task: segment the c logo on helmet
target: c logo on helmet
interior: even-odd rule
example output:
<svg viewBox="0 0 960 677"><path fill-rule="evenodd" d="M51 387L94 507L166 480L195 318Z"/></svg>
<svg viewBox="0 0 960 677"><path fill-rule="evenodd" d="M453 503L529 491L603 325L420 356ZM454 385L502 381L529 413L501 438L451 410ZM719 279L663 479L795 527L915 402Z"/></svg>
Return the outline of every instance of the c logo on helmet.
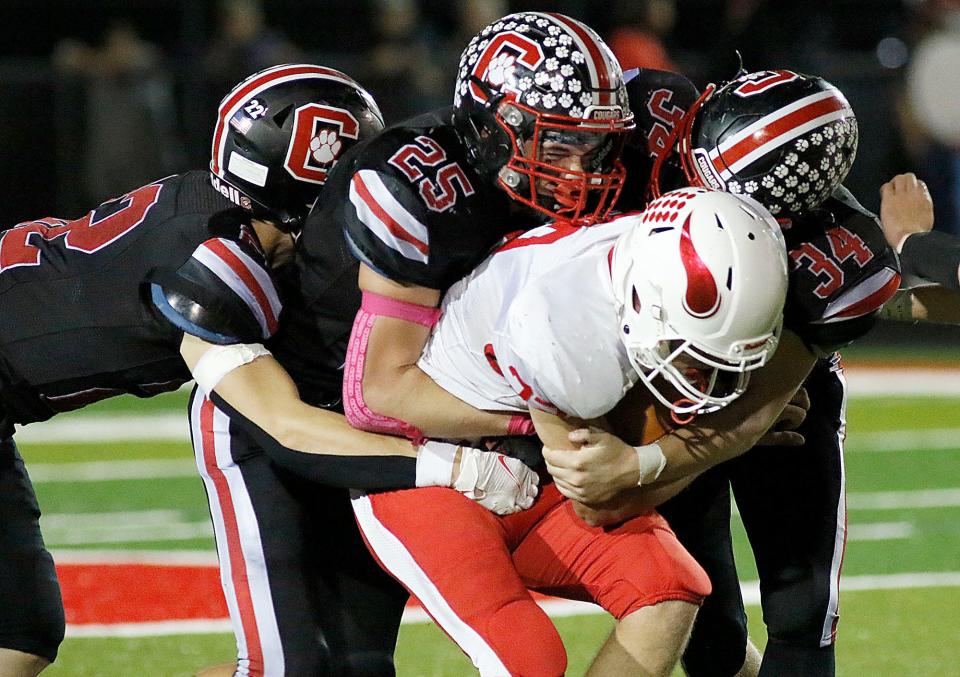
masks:
<svg viewBox="0 0 960 677"><path fill-rule="evenodd" d="M317 184L323 184L340 155L343 145L339 137L356 140L359 132L359 122L348 110L312 103L299 107L294 113L293 131L284 164L287 171L297 179Z"/></svg>
<svg viewBox="0 0 960 677"><path fill-rule="evenodd" d="M545 59L541 46L534 41L514 31L509 31L499 34L491 40L481 53L471 72L473 77L492 86L495 91L507 90L516 91L509 84L509 77L513 62L519 62L532 71ZM485 103L489 97L472 79L469 86L472 97L480 103Z"/></svg>
<svg viewBox="0 0 960 677"><path fill-rule="evenodd" d="M681 231L680 242L680 254L687 278L687 286L683 301L683 308L694 317L705 319L715 314L720 307L720 298L715 281L711 272L696 250L690 234L690 223L692 215L689 213Z"/></svg>

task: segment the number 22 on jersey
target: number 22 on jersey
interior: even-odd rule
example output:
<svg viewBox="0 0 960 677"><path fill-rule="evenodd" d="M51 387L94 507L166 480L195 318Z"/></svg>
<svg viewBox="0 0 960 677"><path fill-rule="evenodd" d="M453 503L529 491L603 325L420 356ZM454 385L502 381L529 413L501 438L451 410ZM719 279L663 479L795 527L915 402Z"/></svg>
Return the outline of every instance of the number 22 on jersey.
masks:
<svg viewBox="0 0 960 677"><path fill-rule="evenodd" d="M27 266L37 266L41 264L41 250L35 239L53 242L56 238L63 237L63 247L86 254L97 252L123 236L142 222L158 200L163 185L155 183L140 188L114 200L105 203L81 218L73 221L51 218L21 223L4 233L0 241L0 273L12 268Z"/></svg>

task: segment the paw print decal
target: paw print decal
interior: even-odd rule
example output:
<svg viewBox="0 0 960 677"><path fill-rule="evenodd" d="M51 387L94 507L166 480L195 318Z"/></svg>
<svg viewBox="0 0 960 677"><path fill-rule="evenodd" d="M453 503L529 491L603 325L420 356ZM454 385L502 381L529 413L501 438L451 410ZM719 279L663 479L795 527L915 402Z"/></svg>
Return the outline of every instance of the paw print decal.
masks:
<svg viewBox="0 0 960 677"><path fill-rule="evenodd" d="M310 141L310 149L313 159L320 164L328 164L336 160L341 149L342 145L335 130L324 129Z"/></svg>
<svg viewBox="0 0 960 677"><path fill-rule="evenodd" d="M514 65L516 60L514 56L510 54L500 54L493 59L488 68L487 77L487 81L495 87L499 87L508 81L515 69Z"/></svg>

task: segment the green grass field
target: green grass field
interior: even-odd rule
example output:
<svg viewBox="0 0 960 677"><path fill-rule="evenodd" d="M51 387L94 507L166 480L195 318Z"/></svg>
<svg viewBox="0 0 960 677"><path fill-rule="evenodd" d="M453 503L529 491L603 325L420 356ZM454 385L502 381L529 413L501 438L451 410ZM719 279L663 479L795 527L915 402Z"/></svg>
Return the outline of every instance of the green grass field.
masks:
<svg viewBox="0 0 960 677"><path fill-rule="evenodd" d="M843 575L860 581L870 576L960 571L960 397L881 397L853 397L848 412L847 466L850 534ZM144 440L135 442L50 443L21 441L21 452L34 472L48 544L54 552L83 549L213 550L201 480L188 472L193 458L186 442ZM842 675L960 675L960 590L957 573L946 587L895 587L880 589L873 585L843 593L837 671ZM55 677L154 675L188 675L203 667L230 660L234 654L233 637L227 633L150 637L67 637L57 664L45 673ZM459 650L433 624L409 624L402 628L397 655L400 676L455 676L476 674ZM184 470L163 478L64 481L56 472L75 463L114 460L170 462L166 467ZM570 675L580 675L613 623L601 614L556 619L570 656ZM79 416L80 420L95 421L92 417L183 412L183 392L147 401L124 399L104 403ZM756 580L748 544L739 523L735 522L736 551L742 580ZM749 608L753 636L762 649L765 638L758 606ZM165 515L163 525L149 515Z"/></svg>

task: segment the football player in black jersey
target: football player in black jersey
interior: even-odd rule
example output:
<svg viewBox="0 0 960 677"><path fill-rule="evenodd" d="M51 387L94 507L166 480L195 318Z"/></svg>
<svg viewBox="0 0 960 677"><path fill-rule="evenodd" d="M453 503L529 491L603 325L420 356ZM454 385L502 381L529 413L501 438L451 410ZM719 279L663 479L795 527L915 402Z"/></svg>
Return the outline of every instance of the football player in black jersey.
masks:
<svg viewBox="0 0 960 677"><path fill-rule="evenodd" d="M216 126L211 172L189 172L164 178L102 205L75 221L47 218L18 224L0 236L0 306L9 320L0 329L0 597L0 674L35 675L54 659L64 631L63 609L52 560L43 543L38 524L39 511L30 481L13 440L14 425L38 421L123 392L145 397L179 387L193 376L212 390L222 377L227 399L243 410L262 397L262 379L271 378L271 388L297 390L275 362L253 346L277 332L281 304L268 268L316 197L327 172L345 148L383 128L377 106L361 87L340 72L308 64L271 68L244 81L224 100ZM303 405L278 414L262 406L249 414L266 430L303 451L364 456L377 464L376 481L385 486L415 484L417 448L401 440L356 431L339 414ZM288 449L283 461L327 477L321 457ZM352 517L346 507L336 525L347 525L344 548L348 548ZM355 535L358 569L368 557ZM424 448L448 449L449 445L425 443ZM436 481L450 484L452 475Z"/></svg>
<svg viewBox="0 0 960 677"><path fill-rule="evenodd" d="M701 610L683 661L688 674L790 674L833 675L839 575L845 540L842 446L844 431L845 392L837 348L850 343L872 327L883 304L895 293L900 280L896 258L883 238L875 216L864 210L841 184L853 162L857 143L856 119L842 94L822 79L782 70L743 74L719 88L710 87L700 96L689 81L677 74L642 70L626 74L631 100L639 126L624 159L634 187L649 179L651 194L680 185L708 186L755 198L773 212L783 225L792 263L784 326L799 336L819 359L804 384L812 403L798 432L806 439L802 449L774 446L761 447L704 474L683 494L659 507L684 544L709 572L715 590ZM732 487L755 554L761 581L761 599L769 636L762 666L746 635L746 622L730 545L728 481ZM563 478L572 466L582 471L591 458L547 451L548 466ZM590 492L582 475L576 496L583 498ZM636 188L623 192L627 200L640 194ZM601 497L613 490L610 483L597 492ZM622 463L636 464L625 452Z"/></svg>

